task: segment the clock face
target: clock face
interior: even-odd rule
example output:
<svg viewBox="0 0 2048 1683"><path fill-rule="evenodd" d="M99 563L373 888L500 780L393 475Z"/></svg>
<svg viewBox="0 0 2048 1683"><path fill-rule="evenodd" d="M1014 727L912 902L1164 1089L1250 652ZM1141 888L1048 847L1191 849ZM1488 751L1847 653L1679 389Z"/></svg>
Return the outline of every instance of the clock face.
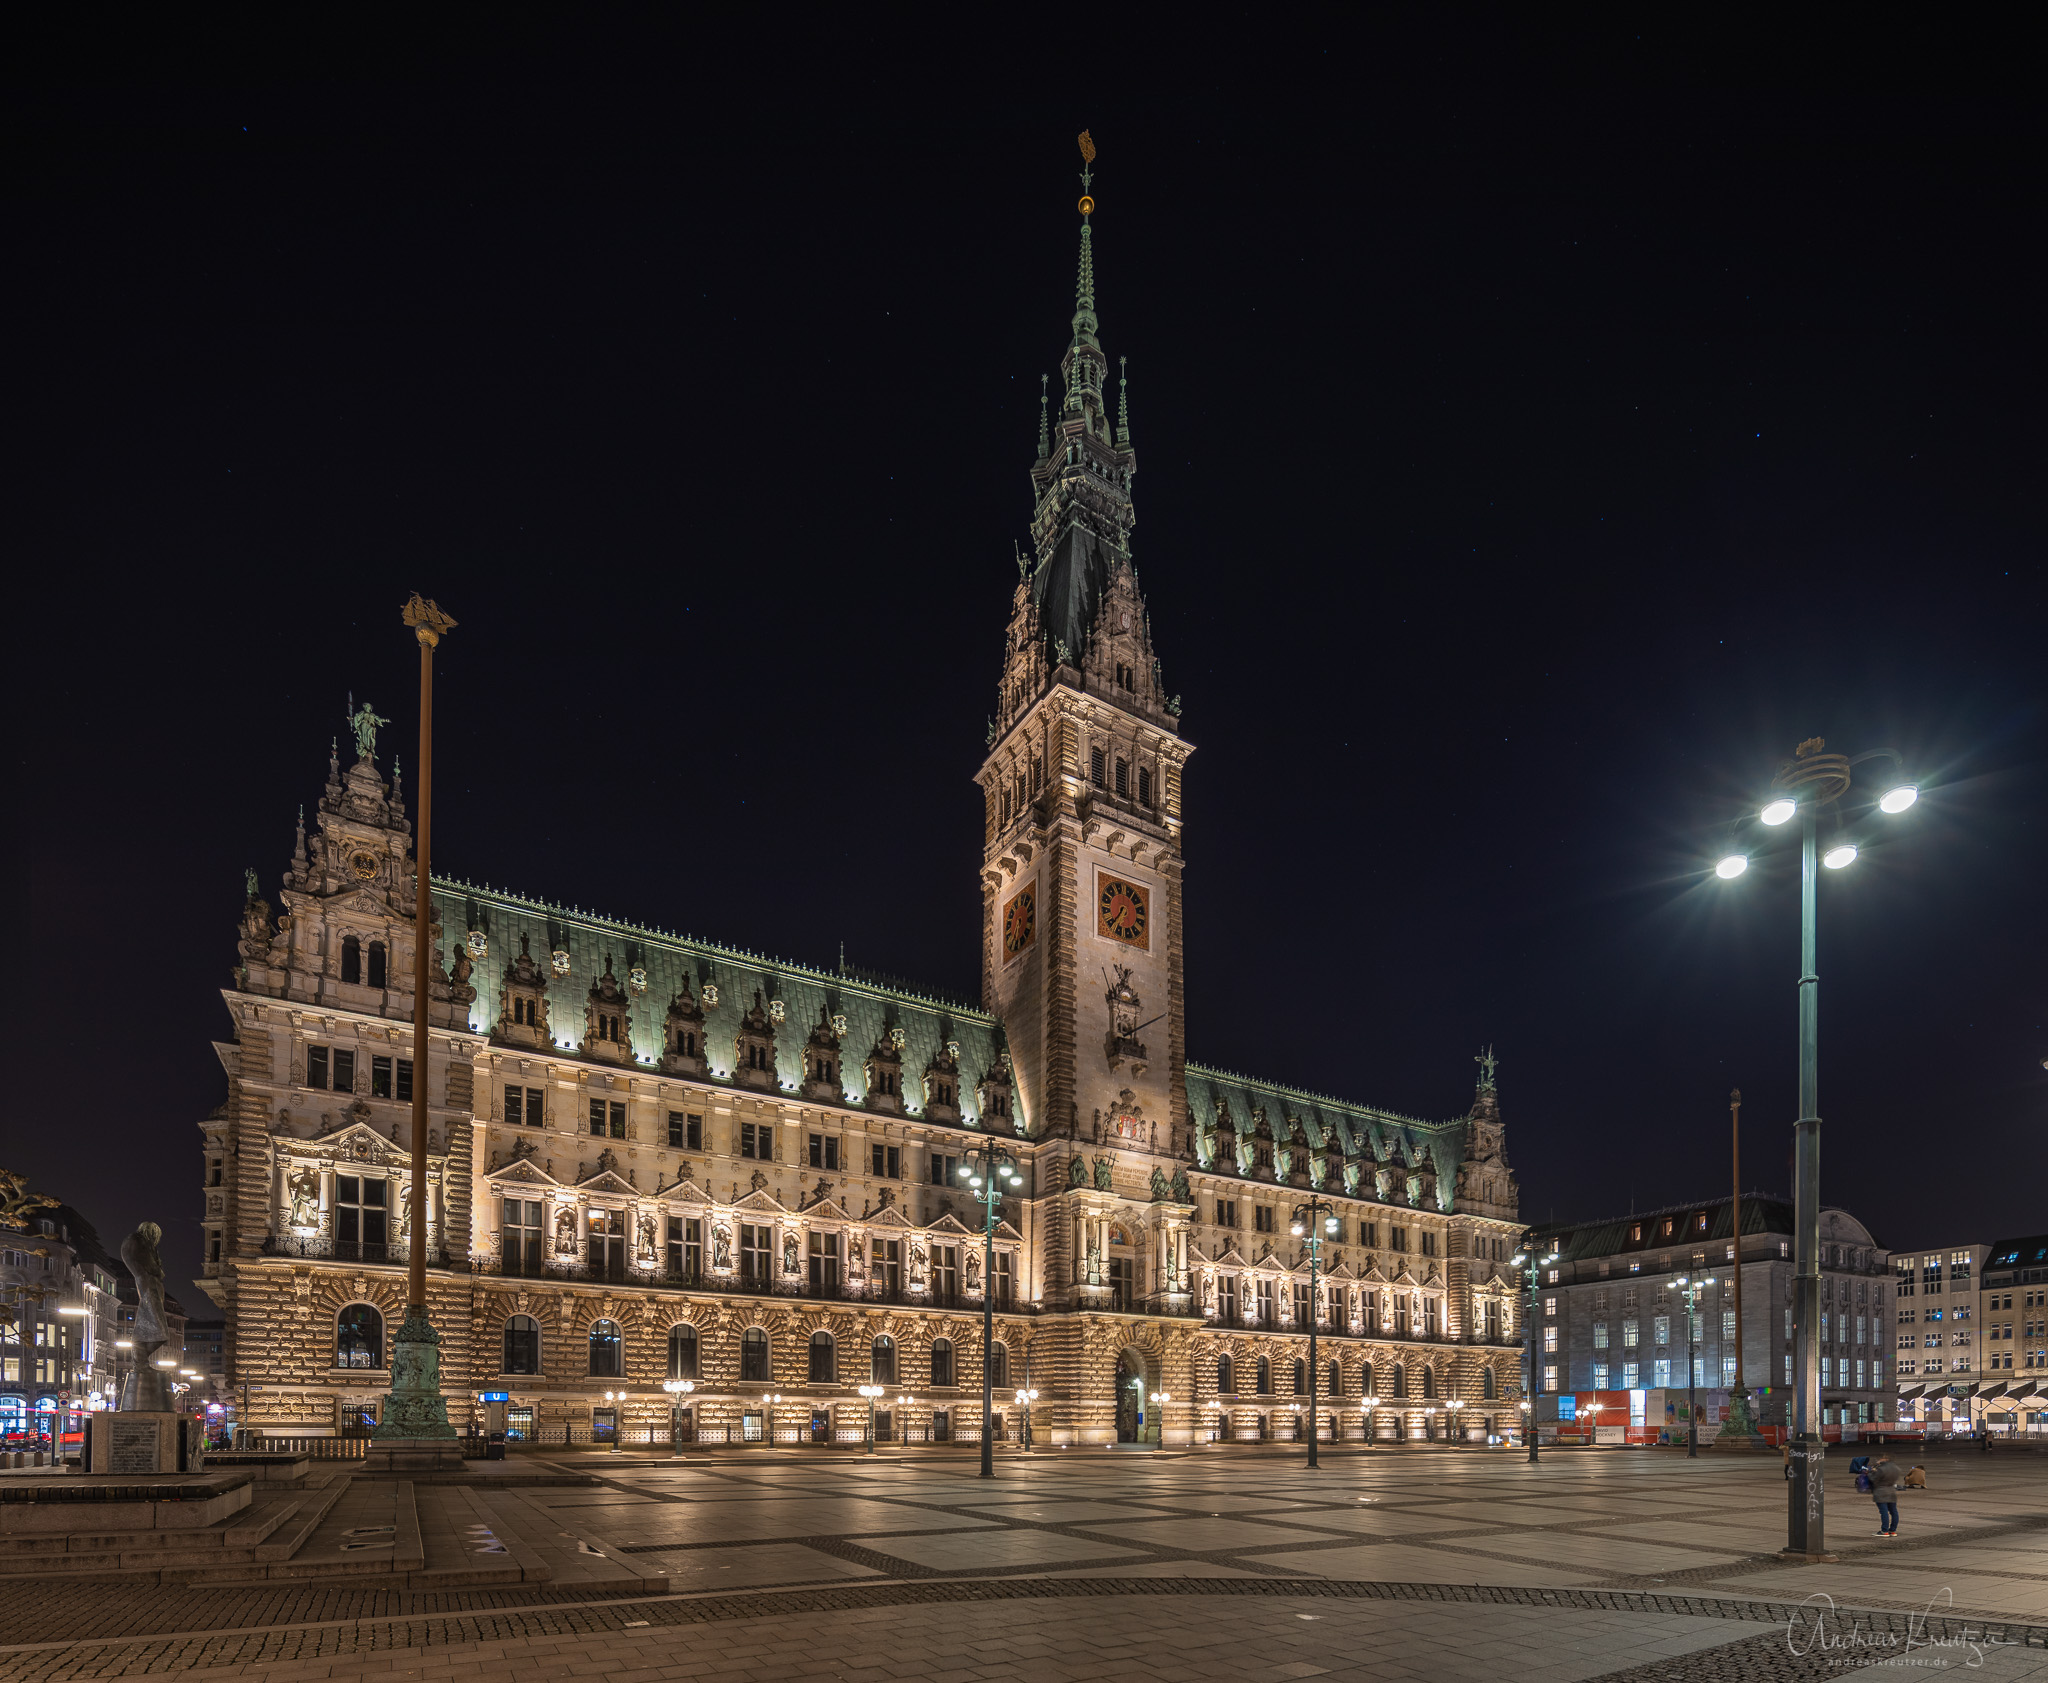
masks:
<svg viewBox="0 0 2048 1683"><path fill-rule="evenodd" d="M1098 932L1103 936L1142 948L1149 948L1149 896L1146 888L1104 874L1098 878Z"/></svg>
<svg viewBox="0 0 2048 1683"><path fill-rule="evenodd" d="M376 876L378 868L378 860L375 854L367 851L358 851L352 854L349 863L352 874L359 880L370 880Z"/></svg>
<svg viewBox="0 0 2048 1683"><path fill-rule="evenodd" d="M1035 883L1023 888L1005 904L1003 915L1003 943L1006 956L1014 959L1030 946L1035 936Z"/></svg>

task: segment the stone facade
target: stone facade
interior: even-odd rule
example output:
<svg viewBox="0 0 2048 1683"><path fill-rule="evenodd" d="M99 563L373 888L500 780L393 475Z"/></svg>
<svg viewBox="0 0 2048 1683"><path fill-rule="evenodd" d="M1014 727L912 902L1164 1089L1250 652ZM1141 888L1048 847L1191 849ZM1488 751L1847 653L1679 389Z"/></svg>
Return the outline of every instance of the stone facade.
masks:
<svg viewBox="0 0 2048 1683"><path fill-rule="evenodd" d="M541 1432L587 1424L623 1388L628 1427L667 1425L666 1376L692 1380L689 1426L702 1438L749 1437L771 1407L778 1435L858 1439L869 1375L914 1401L895 1426L965 1438L979 1430L982 1298L996 1295L996 1405L1014 1436L1016 1388L1036 1389L1035 1433L1057 1443L1292 1435L1313 1321L1323 1336L1316 1390L1339 1437L1436 1432L1456 1398L1473 1433L1514 1419L1519 1398L1514 1250L1522 1232L1489 1056L1469 1109L1432 1122L1188 1063L1185 1049L1181 704L1166 691L1129 545L1135 466L1126 405L1112 428L1094 308L1092 234L1086 225L1061 414L1041 421L1032 557L1021 559L984 767L982 1002L972 1007L447 879L434 884L429 1217L430 1289L452 1419L480 1392L506 1391ZM228 1367L251 1424L329 1430L375 1401L402 1297L412 1069L410 835L400 791L365 751L345 774L334 757L311 839L302 823L278 918L251 882L222 1058L230 1096L206 1123L208 1293L228 1316ZM987 1240L958 1164L986 1144L1011 1152L1025 1179ZM1291 1217L1314 1196L1336 1222L1314 1275Z"/></svg>

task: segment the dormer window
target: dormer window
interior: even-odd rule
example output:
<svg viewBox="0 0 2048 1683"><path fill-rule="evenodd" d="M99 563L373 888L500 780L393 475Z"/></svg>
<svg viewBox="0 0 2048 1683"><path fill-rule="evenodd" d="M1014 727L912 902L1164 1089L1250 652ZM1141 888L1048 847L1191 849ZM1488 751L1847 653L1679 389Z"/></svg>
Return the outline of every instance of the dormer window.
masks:
<svg viewBox="0 0 2048 1683"><path fill-rule="evenodd" d="M621 1041L620 1018L616 1013L598 1013L595 1018L595 1038L616 1042Z"/></svg>
<svg viewBox="0 0 2048 1683"><path fill-rule="evenodd" d="M537 1028L537 999L530 997L514 997L513 1002L513 1018L515 1025L520 1025Z"/></svg>
<svg viewBox="0 0 2048 1683"><path fill-rule="evenodd" d="M837 1078L836 1060L830 1057L814 1056L809 1061L809 1079L818 1082L834 1082Z"/></svg>
<svg viewBox="0 0 2048 1683"><path fill-rule="evenodd" d="M768 1048L758 1045L747 1046L744 1067L758 1071L765 1071L770 1068Z"/></svg>
<svg viewBox="0 0 2048 1683"><path fill-rule="evenodd" d="M1135 669L1129 664L1117 663L1115 669L1115 684L1120 689L1131 693L1135 693Z"/></svg>

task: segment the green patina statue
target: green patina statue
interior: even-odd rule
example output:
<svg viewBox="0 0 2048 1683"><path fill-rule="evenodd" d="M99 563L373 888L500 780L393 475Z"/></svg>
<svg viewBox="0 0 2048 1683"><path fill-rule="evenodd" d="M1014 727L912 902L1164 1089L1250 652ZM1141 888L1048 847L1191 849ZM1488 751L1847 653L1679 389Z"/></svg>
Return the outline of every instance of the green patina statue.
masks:
<svg viewBox="0 0 2048 1683"><path fill-rule="evenodd" d="M348 716L348 722L355 737L359 757L368 760L374 760L376 734L378 727L391 722L386 718L376 715L372 705L366 702L361 708L353 710Z"/></svg>

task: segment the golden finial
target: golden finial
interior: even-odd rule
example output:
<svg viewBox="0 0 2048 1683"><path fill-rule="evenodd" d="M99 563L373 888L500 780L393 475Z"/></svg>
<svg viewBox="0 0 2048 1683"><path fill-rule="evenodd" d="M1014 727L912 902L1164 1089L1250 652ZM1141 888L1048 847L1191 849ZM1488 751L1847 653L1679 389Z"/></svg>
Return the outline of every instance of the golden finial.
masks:
<svg viewBox="0 0 2048 1683"><path fill-rule="evenodd" d="M1084 169L1081 173L1081 179L1084 189L1078 208L1083 217L1090 215L1095 207L1095 202L1088 192L1092 179L1092 164L1098 152L1088 130L1083 130L1078 137L1078 143L1084 162Z"/></svg>

